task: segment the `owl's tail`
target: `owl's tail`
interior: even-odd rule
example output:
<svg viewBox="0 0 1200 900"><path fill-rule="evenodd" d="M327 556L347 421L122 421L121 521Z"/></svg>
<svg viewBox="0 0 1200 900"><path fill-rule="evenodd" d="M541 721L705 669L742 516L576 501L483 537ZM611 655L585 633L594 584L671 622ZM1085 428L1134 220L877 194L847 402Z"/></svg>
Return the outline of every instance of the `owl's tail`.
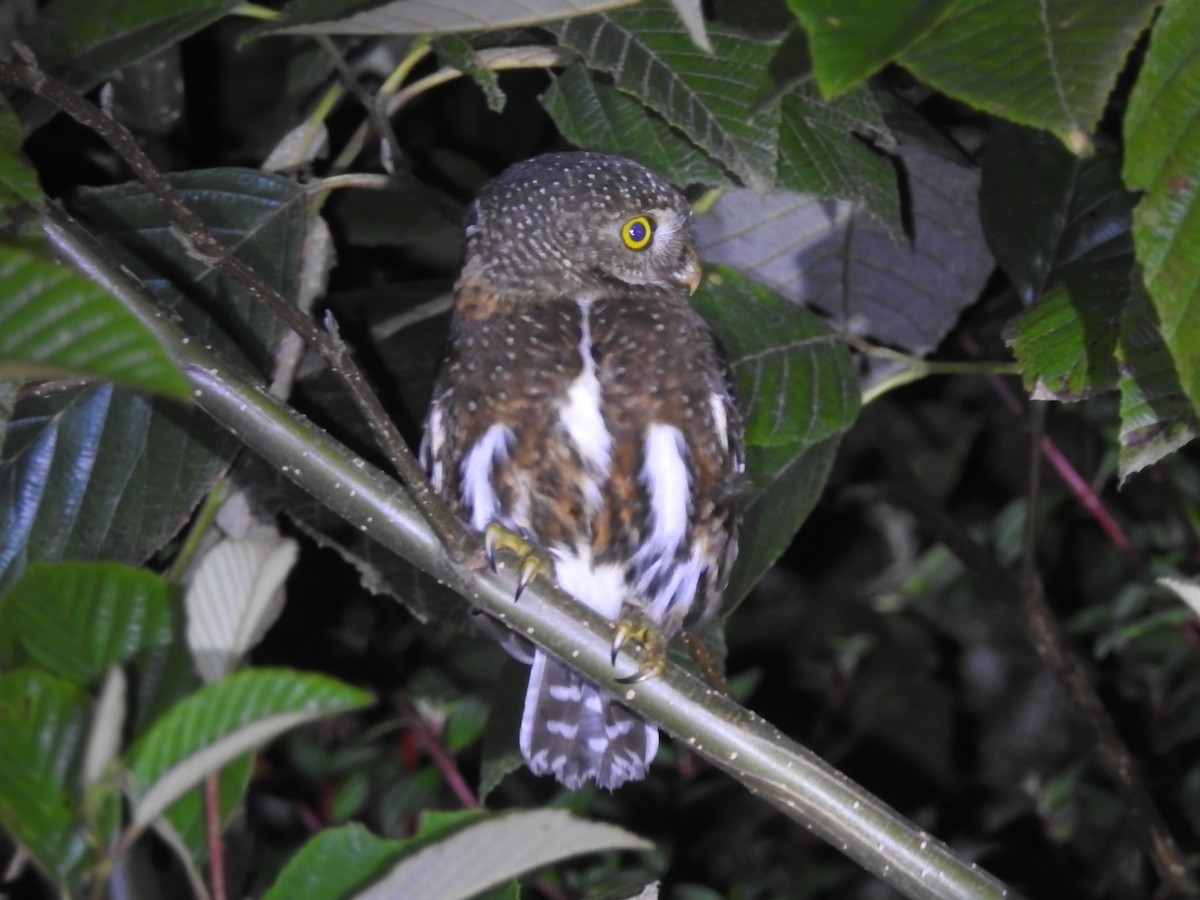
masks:
<svg viewBox="0 0 1200 900"><path fill-rule="evenodd" d="M551 774L568 789L578 789L591 779L601 788L612 790L629 781L643 779L657 751L659 739L658 730L620 704L610 695L538 649L534 654L520 730L520 746L529 769L537 775Z"/></svg>

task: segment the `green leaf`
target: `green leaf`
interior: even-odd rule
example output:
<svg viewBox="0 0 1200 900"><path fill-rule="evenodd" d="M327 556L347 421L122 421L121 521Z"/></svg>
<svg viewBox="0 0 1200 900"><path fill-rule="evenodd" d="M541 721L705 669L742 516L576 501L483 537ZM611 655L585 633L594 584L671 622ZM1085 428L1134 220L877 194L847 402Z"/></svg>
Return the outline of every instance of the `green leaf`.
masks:
<svg viewBox="0 0 1200 900"><path fill-rule="evenodd" d="M297 897L333 900L353 894L359 900L384 900L397 897L435 897L441 900L465 900L522 874L579 854L621 850L649 850L654 845L616 826L580 820L561 810L539 810L482 816L478 813L431 814L423 817L417 836L407 841L388 841L375 837L357 825L331 829L310 840L289 863L263 900ZM380 869L391 866L381 878Z"/></svg>
<svg viewBox="0 0 1200 900"><path fill-rule="evenodd" d="M77 203L80 213L93 225L117 259L148 285L164 305L178 311L193 334L238 359L249 359L259 371L269 372L275 342L285 329L276 316L251 293L192 252L181 241L157 198L138 181L115 186L80 191ZM227 248L287 297L297 296L303 244L309 225L308 193L291 179L255 170L230 168L182 172L169 177L173 186Z"/></svg>
<svg viewBox="0 0 1200 900"><path fill-rule="evenodd" d="M234 442L217 431L207 417L197 409L104 385L22 403L11 421L0 467L0 587L11 584L28 562L106 558L138 565L175 534L227 464L220 453L232 453Z"/></svg>
<svg viewBox="0 0 1200 900"><path fill-rule="evenodd" d="M1200 409L1200 272L1196 265L1196 249L1200 244L1200 57L1196 51L1196 36L1200 31L1200 7L1195 2L1168 2L1155 26L1147 56L1129 102L1124 129L1126 138L1125 177L1129 187L1146 191L1134 214L1134 238L1147 287L1162 327L1162 337L1175 363L1183 393L1190 399L1193 409Z"/></svg>
<svg viewBox="0 0 1200 900"><path fill-rule="evenodd" d="M779 115L778 103L768 102L771 89L767 68L779 41L759 41L713 24L708 30L714 56L698 51L671 6L663 0L649 0L627 11L576 18L546 26L563 45L579 53L588 66L611 75L617 88L639 99L751 187L766 191L775 181Z"/></svg>
<svg viewBox="0 0 1200 900"><path fill-rule="evenodd" d="M68 268L18 247L0 245L0 377L32 378L83 375L112 380L130 387L183 399L188 396L188 382L150 332L106 290Z"/></svg>
<svg viewBox="0 0 1200 900"><path fill-rule="evenodd" d="M789 7L803 25L809 39L814 74L823 94L832 97L850 90L888 63L912 44L955 4L955 0L815 0L787 0Z"/></svg>
<svg viewBox="0 0 1200 900"><path fill-rule="evenodd" d="M171 643L174 600L171 587L154 573L117 564L72 562L52 564L41 563L30 566L19 581L0 599L0 647L15 643L23 649L31 661L78 686L86 686L113 665L122 664L142 649Z"/></svg>
<svg viewBox="0 0 1200 900"><path fill-rule="evenodd" d="M747 471L752 483L740 540L741 551L726 596L727 610L752 587L786 547L819 496L840 435L854 422L861 398L856 374L845 343L816 317L729 268L711 272L695 302L723 344L736 381L739 404L746 416Z"/></svg>
<svg viewBox="0 0 1200 900"><path fill-rule="evenodd" d="M1061 273L1057 286L1040 302L1008 324L1004 335L1020 365L1024 385L1035 400L1079 401L1116 387L1118 377L1116 351L1119 324L1128 294L1132 257L1123 256L1104 262L1088 262Z"/></svg>
<svg viewBox="0 0 1200 900"><path fill-rule="evenodd" d="M194 864L201 865L208 859L207 817L204 785L200 785L188 791L169 807L165 815L188 851ZM218 797L219 819L223 832L233 820L245 812L245 797L256 762L254 753L247 753L224 765L218 774Z"/></svg>
<svg viewBox="0 0 1200 900"><path fill-rule="evenodd" d="M286 8L284 17L265 30L295 33L365 34L417 34L491 30L536 25L547 21L629 5L637 0L430 0L418 3L411 0L365 3L361 0L297 0Z"/></svg>
<svg viewBox="0 0 1200 900"><path fill-rule="evenodd" d="M338 900L353 896L384 875L392 863L402 852L402 842L378 837L359 824L353 824L327 829L309 839L287 863L262 900L285 900L302 897L312 900Z"/></svg>
<svg viewBox="0 0 1200 900"><path fill-rule="evenodd" d="M473 48L467 40L455 34L442 36L433 43L438 57L445 66L458 69L472 79L483 91L489 109L497 114L503 111L507 100L506 94L500 86L496 71L480 64Z"/></svg>
<svg viewBox="0 0 1200 900"><path fill-rule="evenodd" d="M1015 122L1050 130L1075 152L1084 151L1127 56L1161 0L1112 0L1100 4L1091 0L961 0L915 44L901 54L901 62L929 84L976 107Z"/></svg>
<svg viewBox="0 0 1200 900"><path fill-rule="evenodd" d="M86 852L84 837L77 829L78 819L75 811L74 778L89 718L89 699L79 688L43 672L19 670L0 676L0 769L0 822L16 841L27 848L41 869L62 885L80 865Z"/></svg>
<svg viewBox="0 0 1200 900"><path fill-rule="evenodd" d="M372 695L324 676L293 671L264 669L240 671L200 689L167 712L139 739L129 753L135 800L133 829L149 824L189 789L239 755L264 744L285 731L305 723L369 704Z"/></svg>
<svg viewBox="0 0 1200 900"><path fill-rule="evenodd" d="M962 310L977 299L993 267L978 221L976 171L914 143L901 144L897 152L907 171L913 223L913 241L894 241L884 226L846 201L832 203L792 191L778 190L764 196L743 189L724 193L707 214L696 217L697 243L704 260L732 266L794 302L811 306L860 333L920 355L931 351L956 322Z"/></svg>
<svg viewBox="0 0 1200 900"><path fill-rule="evenodd" d="M1122 482L1132 474L1155 463L1186 444L1200 434L1200 424L1188 399L1183 393L1154 308L1140 279L1135 277L1121 321L1117 359L1121 374L1118 386L1121 394L1119 439L1119 471Z"/></svg>
<svg viewBox="0 0 1200 900"><path fill-rule="evenodd" d="M1025 304L1035 303L1058 276L1056 271L1078 261L1100 262L1118 256L1132 257L1130 228L1134 197L1123 185L1115 160L1103 157L1079 158L1070 153L1048 133L1000 123L991 132L983 163L980 190L980 212L989 246Z"/></svg>
<svg viewBox="0 0 1200 900"><path fill-rule="evenodd" d="M585 66L577 64L566 69L539 99L565 138L580 147L623 155L638 160L678 185L700 184L715 185L729 182L727 177L720 167L682 133L637 100L600 81L593 80Z"/></svg>
<svg viewBox="0 0 1200 900"><path fill-rule="evenodd" d="M175 44L212 23L238 4L238 0L190 0L186 4L173 0L53 0L42 8L27 41L37 56L39 65L76 90L86 91L113 75L116 71ZM34 120L23 114L29 128L49 117L48 107L44 107Z"/></svg>
<svg viewBox="0 0 1200 900"><path fill-rule="evenodd" d="M779 187L824 198L860 200L896 242L905 239L896 169L888 159L866 145L864 139L877 139L886 149L894 149L894 141L873 95L866 89L854 90L834 100L822 100L811 81L796 87L783 98L779 151Z"/></svg>

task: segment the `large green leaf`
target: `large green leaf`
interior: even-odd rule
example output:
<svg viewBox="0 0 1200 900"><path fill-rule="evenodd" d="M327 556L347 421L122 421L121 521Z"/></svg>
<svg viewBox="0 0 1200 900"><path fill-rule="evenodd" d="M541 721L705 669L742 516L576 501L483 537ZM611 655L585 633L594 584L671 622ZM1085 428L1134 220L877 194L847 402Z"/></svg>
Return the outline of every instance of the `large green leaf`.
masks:
<svg viewBox="0 0 1200 900"><path fill-rule="evenodd" d="M0 819L0 823L31 855L40 867L62 884L80 864L87 849L75 808L76 772L88 721L90 702L82 690L45 672L18 670L0 676Z"/></svg>
<svg viewBox="0 0 1200 900"><path fill-rule="evenodd" d="M112 380L129 387L156 392L182 399L187 397L189 387L184 377L149 331L106 290L71 270L20 247L0 245L0 377L28 378L85 375Z"/></svg>
<svg viewBox="0 0 1200 900"><path fill-rule="evenodd" d="M809 39L814 74L823 94L828 97L842 93L859 84L911 45L955 4L954 0L787 0L788 5L803 25Z"/></svg>
<svg viewBox="0 0 1200 900"><path fill-rule="evenodd" d="M1130 50L1162 0L960 0L899 59L926 82L949 94L1005 119L1050 130L1077 152L1085 148Z"/></svg>
<svg viewBox="0 0 1200 900"><path fill-rule="evenodd" d="M225 764L293 727L369 704L372 695L324 676L290 670L243 670L205 686L176 705L153 724L128 752L135 800L133 828L149 824L182 795Z"/></svg>
<svg viewBox="0 0 1200 900"><path fill-rule="evenodd" d="M698 307L721 340L736 381L740 406L745 410L747 469L751 484L740 542L741 550L726 596L729 609L744 596L789 544L795 532L815 504L824 485L840 435L855 421L861 397L856 374L845 343L815 316L729 268L712 271L695 299Z"/></svg>
<svg viewBox="0 0 1200 900"><path fill-rule="evenodd" d="M696 217L697 242L705 260L728 264L793 301L815 307L839 322L852 323L857 332L922 355L935 348L965 308L976 300L993 267L977 218L977 172L963 164L911 142L897 148L908 174L913 224L912 241L896 241L879 221L844 201L833 203L793 191L777 190L764 196L743 189L724 193L708 214Z"/></svg>
<svg viewBox="0 0 1200 900"><path fill-rule="evenodd" d="M178 237L157 198L138 181L115 186L81 191L76 206L119 260L152 289L163 304L178 311L194 334L226 353L250 360L260 372L268 372L275 341L284 329L276 317L247 290L191 251ZM230 168L192 171L171 175L171 182L187 204L198 213L228 251L234 252L286 297L296 296L304 241L309 222L308 195L303 187L284 177L255 170Z"/></svg>
<svg viewBox="0 0 1200 900"><path fill-rule="evenodd" d="M650 0L630 9L608 14L579 17L547 26L563 45L579 53L588 66L611 75L617 88L639 99L751 187L764 190L774 184L779 121L778 102L768 102L772 85L766 70L779 41L760 41L715 25L708 29L714 55L698 50L674 10L663 0Z"/></svg>
<svg viewBox="0 0 1200 900"><path fill-rule="evenodd" d="M122 663L144 648L170 644L174 603L169 585L153 573L113 563L70 563L30 565L20 580L0 599L0 647L16 643L33 663L80 686L86 686L113 665Z"/></svg>
<svg viewBox="0 0 1200 900"><path fill-rule="evenodd" d="M0 467L0 586L11 583L29 561L108 558L139 565L180 529L198 500L207 492L227 463L222 454L232 455L235 442L214 431L210 421L194 407L183 407L105 385L22 403L11 421Z"/></svg>
<svg viewBox="0 0 1200 900"><path fill-rule="evenodd" d="M1125 122L1126 152L1124 175L1130 187L1146 191L1134 214L1134 237L1149 294L1161 323L1163 339L1173 358L1184 394L1189 398L1194 409L1200 409L1200 275L1196 248L1200 246L1200 58L1197 52L1197 36L1200 32L1200 4L1175 0L1166 4L1155 28L1143 68L1131 96Z"/></svg>
<svg viewBox="0 0 1200 900"><path fill-rule="evenodd" d="M268 30L295 33L368 34L416 34L488 30L534 25L547 21L629 5L637 0L379 0L373 3L360 0L298 0L287 7L283 18L270 26Z"/></svg>
<svg viewBox="0 0 1200 900"><path fill-rule="evenodd" d="M852 91L834 100L821 100L812 81L794 87L782 100L778 179L780 187L822 198L859 200L896 241L905 240L896 170L891 161L866 144L865 139L877 140L885 149L894 150L895 145L875 97L865 88Z"/></svg>
<svg viewBox="0 0 1200 900"><path fill-rule="evenodd" d="M728 178L719 166L683 134L639 101L590 76L586 67L577 64L564 71L541 97L542 104L554 119L562 135L577 146L631 157L652 168L674 183L680 185L698 184L713 185L727 182Z"/></svg>
<svg viewBox="0 0 1200 900"><path fill-rule="evenodd" d="M980 190L980 214L988 244L1025 304L1033 304L1053 282L1062 268L1076 262L1090 263L1132 254L1132 243L1129 231L1134 198L1121 181L1116 161L1109 157L1080 158L1070 153L1047 132L1000 123L992 130L983 162Z"/></svg>

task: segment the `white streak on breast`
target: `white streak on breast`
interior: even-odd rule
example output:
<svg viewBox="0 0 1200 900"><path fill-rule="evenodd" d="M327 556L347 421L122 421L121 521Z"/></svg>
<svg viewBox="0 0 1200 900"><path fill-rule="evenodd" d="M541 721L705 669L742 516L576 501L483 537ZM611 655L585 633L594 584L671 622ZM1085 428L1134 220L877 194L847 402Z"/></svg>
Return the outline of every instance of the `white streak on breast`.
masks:
<svg viewBox="0 0 1200 900"><path fill-rule="evenodd" d="M610 470L612 437L604 421L601 411L601 387L597 377L590 331L590 302L581 298L579 305L581 313L579 351L582 367L581 371L567 390L565 402L561 409L560 416L563 427L586 467L586 480L583 486L586 500L592 509L598 508L601 500L600 486L607 478Z"/></svg>
<svg viewBox="0 0 1200 900"><path fill-rule="evenodd" d="M712 392L709 397L709 401L715 429L721 442L722 448L728 453L729 447L728 420L724 397L718 392Z"/></svg>
<svg viewBox="0 0 1200 900"><path fill-rule="evenodd" d="M429 412L420 448L420 459L423 467L427 473L435 490L441 492L444 488L444 471L440 456L445 440L445 425L441 406L435 401Z"/></svg>
<svg viewBox="0 0 1200 900"><path fill-rule="evenodd" d="M470 513L473 528L482 530L497 519L498 498L493 481L493 474L495 466L507 459L509 442L514 438L508 426L498 423L492 425L472 448L462 463L461 470L462 485L461 490L464 503Z"/></svg>

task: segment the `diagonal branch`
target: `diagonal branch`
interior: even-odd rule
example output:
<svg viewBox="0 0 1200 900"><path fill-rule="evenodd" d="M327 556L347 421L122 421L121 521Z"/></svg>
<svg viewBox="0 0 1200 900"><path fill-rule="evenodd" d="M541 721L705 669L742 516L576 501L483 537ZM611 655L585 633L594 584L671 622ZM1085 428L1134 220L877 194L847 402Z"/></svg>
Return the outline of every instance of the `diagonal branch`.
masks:
<svg viewBox="0 0 1200 900"><path fill-rule="evenodd" d="M633 686L616 684L610 654L613 626L600 618L581 614L580 604L546 579L538 579L515 604L511 578L487 569L475 570L448 557L438 537L418 512L411 498L386 474L359 459L324 432L184 335L174 323L155 316L156 304L142 285L112 266L87 232L53 208L45 230L65 258L124 302L171 352L191 381L197 403L261 457L358 530L454 589L470 602L620 696L625 703L716 766L893 887L914 898L1016 899L1012 890L928 834L760 718L673 663L661 677ZM627 658L617 668L633 665Z"/></svg>

